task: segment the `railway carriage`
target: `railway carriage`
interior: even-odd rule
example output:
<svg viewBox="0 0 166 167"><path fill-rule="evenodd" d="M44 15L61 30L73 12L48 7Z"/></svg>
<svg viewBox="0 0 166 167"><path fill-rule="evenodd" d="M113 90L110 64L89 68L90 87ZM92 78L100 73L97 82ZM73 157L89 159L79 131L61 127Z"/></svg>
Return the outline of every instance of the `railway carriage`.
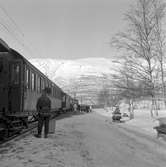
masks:
<svg viewBox="0 0 166 167"><path fill-rule="evenodd" d="M12 49L2 40L0 40L0 123L0 134L4 129L8 131L13 131L17 126L22 128L24 126L28 126L27 121L28 123L28 118L36 115L36 103L38 98L41 94L42 88L43 90L46 86L50 91L49 97L52 103L52 112L59 112L63 107L66 111L70 108L69 104L70 98L67 94L62 91L57 85L50 80L27 60L23 56L13 49Z"/></svg>
<svg viewBox="0 0 166 167"><path fill-rule="evenodd" d="M62 110L60 111L65 112L72 111L73 99L71 96L64 92L63 91L62 100Z"/></svg>

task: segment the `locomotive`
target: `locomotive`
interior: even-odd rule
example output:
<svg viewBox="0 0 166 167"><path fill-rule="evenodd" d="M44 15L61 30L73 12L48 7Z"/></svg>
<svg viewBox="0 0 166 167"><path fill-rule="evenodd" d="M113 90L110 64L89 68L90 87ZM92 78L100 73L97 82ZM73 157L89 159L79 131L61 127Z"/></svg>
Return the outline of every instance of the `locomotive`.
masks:
<svg viewBox="0 0 166 167"><path fill-rule="evenodd" d="M18 131L24 127L28 127L28 123L30 119L36 118L37 113L36 108L36 104L37 100L41 95L41 91L45 88L49 88L50 92L49 97L51 101L51 112L56 114L68 111L72 109L72 103L74 99L66 93L46 76L19 53L15 50L11 48L0 38L0 136L2 137L9 136L11 132Z"/></svg>

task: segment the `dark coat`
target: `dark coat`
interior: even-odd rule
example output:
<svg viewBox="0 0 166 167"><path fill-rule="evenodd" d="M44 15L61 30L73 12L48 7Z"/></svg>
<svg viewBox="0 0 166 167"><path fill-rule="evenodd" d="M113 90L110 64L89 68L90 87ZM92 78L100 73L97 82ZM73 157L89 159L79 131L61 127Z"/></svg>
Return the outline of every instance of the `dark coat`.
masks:
<svg viewBox="0 0 166 167"><path fill-rule="evenodd" d="M50 116L51 112L50 114L51 110L51 103L50 99L46 96L45 98L45 96L41 96L38 100L36 106L37 112L38 110L39 115L46 116Z"/></svg>

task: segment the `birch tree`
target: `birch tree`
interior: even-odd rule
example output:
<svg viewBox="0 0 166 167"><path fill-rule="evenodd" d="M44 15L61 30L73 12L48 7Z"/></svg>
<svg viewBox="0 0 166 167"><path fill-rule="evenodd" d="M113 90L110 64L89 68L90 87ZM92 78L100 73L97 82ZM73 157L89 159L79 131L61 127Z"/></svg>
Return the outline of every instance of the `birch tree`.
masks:
<svg viewBox="0 0 166 167"><path fill-rule="evenodd" d="M151 117L152 115L153 117L153 107L155 103L154 99L155 99L156 76L157 75L156 71L157 67L156 58L156 49L157 23L157 19L159 19L156 14L158 9L159 8L155 5L157 0L138 0L136 5L131 8L131 10L125 14L125 18L128 23L128 28L126 31L119 33L113 38L112 43L115 47L122 50L124 54L122 55L121 59L125 59L126 60L122 62L129 63L130 65L130 71L131 72L127 71L133 74L133 79L143 83L144 82L146 86L145 86L148 91L148 92L152 99Z"/></svg>
<svg viewBox="0 0 166 167"><path fill-rule="evenodd" d="M165 16L166 3L162 2L164 1L159 1L155 0L153 3L155 11L156 26L155 27L156 44L156 56L157 60L159 63L159 67L161 74L162 88L164 102L166 108L166 91L165 84L164 73L165 75L164 68L165 52L166 42L165 44L166 40L165 32L162 27Z"/></svg>
<svg viewBox="0 0 166 167"><path fill-rule="evenodd" d="M142 89L143 91L142 86L141 88L139 83L138 85L139 82L133 78L133 74L131 73L130 66L125 63L124 63L123 67L119 70L119 73L113 75L114 81L114 87L117 88L118 95L127 102L128 106L128 110L130 114L130 119L133 119L134 117L134 102L143 95L144 91L143 93ZM142 84L140 85L143 86Z"/></svg>

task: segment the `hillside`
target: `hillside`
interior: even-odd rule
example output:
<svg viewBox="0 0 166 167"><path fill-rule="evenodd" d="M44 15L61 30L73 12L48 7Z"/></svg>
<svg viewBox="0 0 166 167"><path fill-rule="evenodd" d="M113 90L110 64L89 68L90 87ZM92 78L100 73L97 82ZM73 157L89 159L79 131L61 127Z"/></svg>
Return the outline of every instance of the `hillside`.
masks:
<svg viewBox="0 0 166 167"><path fill-rule="evenodd" d="M31 59L30 62L34 65L50 78L52 80L60 87L65 91L73 96L75 96L83 103L97 103L98 97L99 92L102 90L106 83L110 85L112 83L109 83L110 77L111 74L114 73L114 69L116 68L116 64L113 60L104 58L91 58L72 60L63 60L51 59L47 58L49 59Z"/></svg>

